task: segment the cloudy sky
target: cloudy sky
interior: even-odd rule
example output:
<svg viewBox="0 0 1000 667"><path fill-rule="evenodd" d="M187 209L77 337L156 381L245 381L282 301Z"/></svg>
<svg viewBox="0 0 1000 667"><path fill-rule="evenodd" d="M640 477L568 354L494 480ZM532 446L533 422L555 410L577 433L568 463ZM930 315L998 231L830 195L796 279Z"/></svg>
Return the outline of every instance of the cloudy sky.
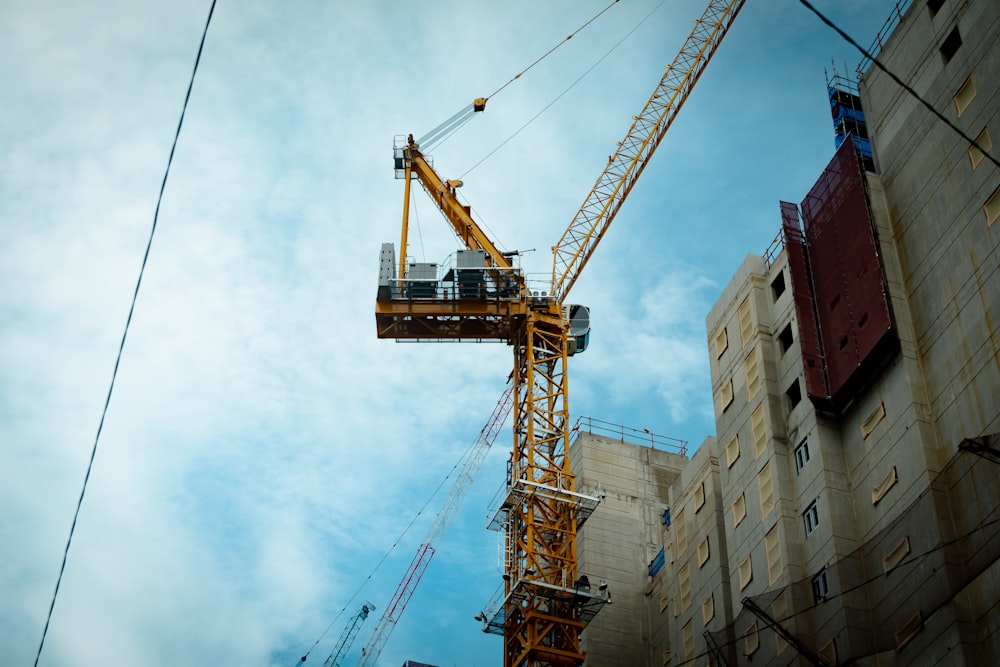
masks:
<svg viewBox="0 0 1000 667"><path fill-rule="evenodd" d="M444 497L439 496L392 551L391 546L473 441L501 392L513 361L504 345L415 345L376 340L373 313L379 245L398 240L403 187L392 177L393 136L425 133L481 95L488 95L608 4L608 0L388 2L221 0L213 18L99 449L40 665L293 665L332 622L309 662L321 664L363 598L383 609ZM210 1L12 0L0 8L0 431L0 663L27 666L35 656L152 221L154 205ZM779 229L778 199L799 201L834 151L823 68L853 69L855 54L795 0L751 0L578 284L571 300L592 306L592 347L571 362L570 412L698 443L714 432L704 316L746 253L762 253ZM549 252L704 7L702 0L624 0L491 101L487 110L432 154L442 176L464 178L463 194L503 248L526 250L524 270L542 275L551 266ZM500 582L497 536L483 529L486 506L502 483L510 436L505 429L379 663L391 667L410 659L442 665L499 665L501 644L471 620ZM419 190L409 253L417 260L442 261L457 247L441 217ZM815 3L863 43L870 43L894 4L888 0L820 0ZM475 165L539 113L642 21L631 37L489 159ZM355 656L375 624L371 619L355 644Z"/></svg>

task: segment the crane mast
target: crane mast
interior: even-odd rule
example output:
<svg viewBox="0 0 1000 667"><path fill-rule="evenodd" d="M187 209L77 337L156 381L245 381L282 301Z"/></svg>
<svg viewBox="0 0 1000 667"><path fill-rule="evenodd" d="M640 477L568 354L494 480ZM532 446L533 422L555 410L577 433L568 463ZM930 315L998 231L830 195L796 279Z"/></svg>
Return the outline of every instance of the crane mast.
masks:
<svg viewBox="0 0 1000 667"><path fill-rule="evenodd" d="M375 664L429 565L438 545L446 532L501 429L512 407L513 386L508 386L497 403L487 422L474 443L442 508L438 513L425 539L421 544L376 627L357 664L360 667Z"/></svg>
<svg viewBox="0 0 1000 667"><path fill-rule="evenodd" d="M437 174L411 137L395 149L397 176L406 180L401 257L404 257L410 183L416 177L477 261L449 270L440 280L408 276L411 266L400 260L398 274L391 244L383 244L376 309L377 336L394 339L501 341L512 346L514 353L513 449L504 500L489 524L505 531L505 569L503 589L481 619L486 631L504 635L504 667L577 667L585 661L579 635L610 597L603 582L594 592L588 575L577 569L577 533L601 499L579 492L569 462L568 358L586 347L589 318L585 307L566 305L565 299L744 4L745 0L712 0L597 180L594 187L555 246L551 286L547 294L529 291L522 275L492 243L456 196L457 181L446 181ZM474 281L482 290L462 290Z"/></svg>
<svg viewBox="0 0 1000 667"><path fill-rule="evenodd" d="M324 663L324 667L340 667L345 656L350 647L353 643L363 623L367 618L370 612L374 610L375 606L369 602L364 602L358 613L353 617L348 625L345 629L333 650Z"/></svg>

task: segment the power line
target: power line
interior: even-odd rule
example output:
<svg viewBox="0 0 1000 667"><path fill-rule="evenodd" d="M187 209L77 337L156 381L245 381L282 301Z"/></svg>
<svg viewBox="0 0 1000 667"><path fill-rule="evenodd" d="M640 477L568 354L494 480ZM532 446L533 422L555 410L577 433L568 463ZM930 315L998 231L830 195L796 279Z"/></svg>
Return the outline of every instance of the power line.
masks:
<svg viewBox="0 0 1000 667"><path fill-rule="evenodd" d="M860 53L931 112L935 116L958 134L964 140L979 151L996 166L1000 168L1000 162L985 149L974 139L970 137L949 119L942 114L912 88L884 66L878 59L859 44L845 32L819 11L807 0L799 0L804 6L815 14L820 20L831 28L850 44L856 48Z"/></svg>
<svg viewBox="0 0 1000 667"><path fill-rule="evenodd" d="M110 382L79 497L74 513L59 572L34 663L37 667L43 648L64 573L71 543L73 538L97 452L98 445L108 411L128 332L134 312L140 287L151 249L165 188L189 101L216 1L212 0L201 39L167 163L156 204L150 233L117 354Z"/></svg>

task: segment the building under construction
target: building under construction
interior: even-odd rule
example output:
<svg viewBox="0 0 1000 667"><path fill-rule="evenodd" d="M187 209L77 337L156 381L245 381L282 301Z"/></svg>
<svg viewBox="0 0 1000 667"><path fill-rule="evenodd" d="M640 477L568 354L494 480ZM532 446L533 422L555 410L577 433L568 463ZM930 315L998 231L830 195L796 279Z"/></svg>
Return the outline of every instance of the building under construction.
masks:
<svg viewBox="0 0 1000 667"><path fill-rule="evenodd" d="M717 435L706 439L689 459L681 448L578 426L570 454L582 490L603 500L579 534L580 571L603 572L615 598L584 632L581 644L593 666L728 665L987 665L1000 664L1000 226L1000 171L991 137L1000 133L1000 7L995 0L917 0L900 4L873 48L881 64L945 117L941 119L876 65L862 63L856 88L839 73L830 78L829 92L837 147L829 164L800 202L776 205L777 244L763 256L748 255L706 318Z"/></svg>

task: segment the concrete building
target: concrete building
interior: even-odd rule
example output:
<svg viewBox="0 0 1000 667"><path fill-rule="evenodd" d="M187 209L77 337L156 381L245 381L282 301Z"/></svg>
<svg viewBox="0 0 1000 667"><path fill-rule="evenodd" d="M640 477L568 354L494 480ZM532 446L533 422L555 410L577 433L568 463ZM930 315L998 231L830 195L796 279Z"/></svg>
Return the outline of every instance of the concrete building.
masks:
<svg viewBox="0 0 1000 667"><path fill-rule="evenodd" d="M991 137L1000 135L1000 5L995 0L918 0L898 15L883 38L879 60L946 118L947 124L877 68L868 67L857 90L835 75L829 94L841 147L801 204L781 203L782 247L766 257L747 256L706 318L717 432L688 459L647 447L581 434L571 449L575 469L583 481L608 495L580 533L581 572L608 573L616 611L603 610L584 633L589 665L772 664L1000 665L1000 394L1000 166L956 132L957 128L995 158Z"/></svg>

